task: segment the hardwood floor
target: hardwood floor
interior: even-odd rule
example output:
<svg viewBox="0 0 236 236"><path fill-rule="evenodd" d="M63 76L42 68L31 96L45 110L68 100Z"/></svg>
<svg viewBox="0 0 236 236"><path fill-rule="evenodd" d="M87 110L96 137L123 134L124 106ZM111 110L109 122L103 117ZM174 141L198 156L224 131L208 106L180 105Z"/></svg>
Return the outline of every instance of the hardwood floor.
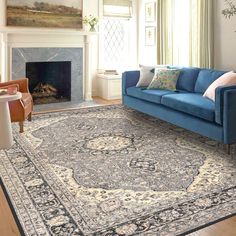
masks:
<svg viewBox="0 0 236 236"><path fill-rule="evenodd" d="M105 100L99 97L93 97L93 100L99 104L108 105L112 105L121 104L121 100L120 99L114 100Z"/></svg>
<svg viewBox="0 0 236 236"><path fill-rule="evenodd" d="M202 229L191 234L188 235L191 236L236 236L236 216L220 222L218 223Z"/></svg>
<svg viewBox="0 0 236 236"><path fill-rule="evenodd" d="M4 195L2 188L0 186L0 236L20 236L20 233L16 224L14 218L8 205L8 203ZM191 234L188 235L190 236L236 236L236 216L228 219L195 232ZM98 97L94 97L94 99L97 103L105 105L117 104L121 104L121 100L117 100L109 101L102 99Z"/></svg>
<svg viewBox="0 0 236 236"><path fill-rule="evenodd" d="M3 236L20 236L20 233L16 224L10 208L4 194L2 187L0 187L0 235Z"/></svg>

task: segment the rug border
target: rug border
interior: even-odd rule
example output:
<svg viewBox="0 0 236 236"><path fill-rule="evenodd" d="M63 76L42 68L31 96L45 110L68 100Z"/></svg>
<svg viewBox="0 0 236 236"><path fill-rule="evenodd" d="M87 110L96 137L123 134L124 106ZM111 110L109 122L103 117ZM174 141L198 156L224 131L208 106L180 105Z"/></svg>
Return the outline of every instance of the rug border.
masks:
<svg viewBox="0 0 236 236"><path fill-rule="evenodd" d="M16 212L14 208L6 188L1 177L0 178L0 186L1 186L5 197L7 201L8 205L10 209L16 224L18 228L19 232L21 236L26 236L26 235L21 224Z"/></svg>
<svg viewBox="0 0 236 236"><path fill-rule="evenodd" d="M130 108L125 106L122 104L113 104L109 105L105 104L104 105L94 106L88 107L74 108L62 110L57 110L42 112L37 112L32 115L36 116L45 115L52 113L51 114L67 112L76 112L77 110L88 109L97 109L107 107L121 108L124 107L130 109ZM0 186L2 187L3 191L4 194L9 206L19 231L21 236L26 236L26 235L21 224L16 212L14 208L6 188L2 179L0 175ZM236 216L236 212L225 216L202 225L196 227L196 228L188 230L185 232L176 235L179 236L184 236L193 233L197 231L205 228L225 220L230 218ZM172 124L171 123L164 121L165 123L170 124ZM139 113L144 114L146 113L139 112ZM162 119L156 118L160 120Z"/></svg>
<svg viewBox="0 0 236 236"><path fill-rule="evenodd" d="M32 115L34 116L45 115L51 113L55 113L70 112L74 112L78 110L85 109L89 109L105 107L113 107L111 106L117 107L115 106L120 107L118 106L122 107L126 107L121 103L119 104L100 104L93 106L84 107L74 108L69 108L53 110L34 112L33 113ZM128 108L127 106L126 108Z"/></svg>
<svg viewBox="0 0 236 236"><path fill-rule="evenodd" d="M0 186L2 187L4 195L10 208L12 214L17 226L21 236L26 236L26 235L21 224L19 220L16 212L12 204L11 200L9 196L6 188L3 182L1 176L0 179ZM195 228L185 232L177 235L178 236L184 236L193 233L197 231L205 228L220 222L230 218L236 216L236 212L218 219L203 225L199 226Z"/></svg>

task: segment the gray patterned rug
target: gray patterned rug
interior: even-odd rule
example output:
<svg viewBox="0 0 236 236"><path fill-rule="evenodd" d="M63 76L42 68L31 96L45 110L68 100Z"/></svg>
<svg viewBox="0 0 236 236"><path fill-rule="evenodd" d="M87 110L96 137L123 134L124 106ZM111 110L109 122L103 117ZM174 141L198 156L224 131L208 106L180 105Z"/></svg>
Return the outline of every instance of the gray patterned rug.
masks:
<svg viewBox="0 0 236 236"><path fill-rule="evenodd" d="M17 126L14 130L15 142L13 147L6 151L0 151L0 174L17 216L26 235L107 235L176 235L183 234L236 212L236 160L231 157L225 154L222 147L215 142L148 116L120 106L108 106L95 108L81 109L76 111L55 113L35 116L31 123L27 123L25 133L19 135Z"/></svg>

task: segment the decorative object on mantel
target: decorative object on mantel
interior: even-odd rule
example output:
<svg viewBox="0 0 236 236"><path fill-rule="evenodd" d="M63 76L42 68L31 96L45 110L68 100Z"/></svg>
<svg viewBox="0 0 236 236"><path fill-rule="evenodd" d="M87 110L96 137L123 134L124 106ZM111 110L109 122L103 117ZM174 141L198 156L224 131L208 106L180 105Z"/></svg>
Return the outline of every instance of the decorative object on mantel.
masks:
<svg viewBox="0 0 236 236"><path fill-rule="evenodd" d="M131 235L181 235L202 226L213 222L236 212L236 195L235 160L225 154L215 142L162 121L135 111L118 106L108 106L95 108L87 108L69 112L49 113L42 115L35 115L24 134L19 134L14 127L15 144L10 150L0 151L0 174L4 185L24 232L30 235L100 235L114 235L118 236Z"/></svg>
<svg viewBox="0 0 236 236"><path fill-rule="evenodd" d="M235 15L236 15L236 1L234 0L235 1L229 0L225 0L227 7L226 9L222 10L222 14L227 18L229 18L229 19Z"/></svg>
<svg viewBox="0 0 236 236"><path fill-rule="evenodd" d="M98 18L91 15L87 16L86 15L83 19L83 23L86 25L89 25L90 27L89 31L94 32L96 31L95 26L96 26L98 22Z"/></svg>
<svg viewBox="0 0 236 236"><path fill-rule="evenodd" d="M59 0L45 0L41 1L29 0L23 0L19 1L11 0L6 0L7 8L7 26L17 26L40 27L45 27L68 28L82 28L82 0L63 1Z"/></svg>

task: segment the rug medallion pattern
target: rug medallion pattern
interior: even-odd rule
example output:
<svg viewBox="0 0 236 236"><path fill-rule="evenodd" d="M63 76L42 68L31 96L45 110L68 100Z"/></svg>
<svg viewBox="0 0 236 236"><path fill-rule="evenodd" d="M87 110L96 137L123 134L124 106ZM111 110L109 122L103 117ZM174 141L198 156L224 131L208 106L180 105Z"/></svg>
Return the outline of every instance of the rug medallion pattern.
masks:
<svg viewBox="0 0 236 236"><path fill-rule="evenodd" d="M14 146L8 150L0 151L0 174L24 231L26 235L118 235L179 235L236 212L236 166L235 149L230 157L224 153L222 146L213 141L138 112L119 106L107 106L34 116L33 121L26 124L26 131L22 134L17 133L19 127L14 127Z"/></svg>

